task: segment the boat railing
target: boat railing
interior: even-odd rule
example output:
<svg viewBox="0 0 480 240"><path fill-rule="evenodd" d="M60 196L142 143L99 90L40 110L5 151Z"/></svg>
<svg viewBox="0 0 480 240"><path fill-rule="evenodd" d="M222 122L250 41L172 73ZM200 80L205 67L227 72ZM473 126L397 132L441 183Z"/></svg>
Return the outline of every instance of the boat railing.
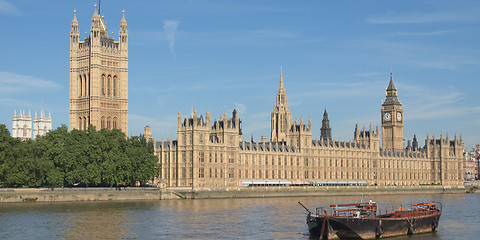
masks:
<svg viewBox="0 0 480 240"><path fill-rule="evenodd" d="M355 217L359 218L364 217L375 217L377 213L377 209L375 205L371 206L359 206L361 207L356 206L346 207L347 206L334 207L327 209L322 208L324 207L316 208L316 213L317 215L341 217Z"/></svg>
<svg viewBox="0 0 480 240"><path fill-rule="evenodd" d="M380 218L397 217L404 217L408 218L418 216L422 214L423 213L427 213L433 210L434 211L442 211L442 207L441 203L437 202L434 202L430 203L423 203L411 204L411 208L407 209L405 209L401 205L397 210L396 208L392 206L390 211L388 206L384 208L386 209L380 209L378 215Z"/></svg>
<svg viewBox="0 0 480 240"><path fill-rule="evenodd" d="M330 208L319 207L315 209L315 215L318 216L348 217L354 217L358 218L369 217L389 218L394 217L402 217L409 218L421 215L430 211L435 210L442 211L442 204L438 202L432 202L430 203L423 203L411 204L411 208L405 210L402 205L399 207L387 206L383 209L378 209L376 204L368 204L364 203L356 204L344 204L330 205ZM307 209L311 214L311 212Z"/></svg>

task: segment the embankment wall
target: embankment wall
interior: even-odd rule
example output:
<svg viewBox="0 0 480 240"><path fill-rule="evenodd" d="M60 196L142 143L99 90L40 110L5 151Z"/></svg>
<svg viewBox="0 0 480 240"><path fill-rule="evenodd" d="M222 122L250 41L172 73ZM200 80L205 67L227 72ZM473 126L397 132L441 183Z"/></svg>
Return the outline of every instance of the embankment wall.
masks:
<svg viewBox="0 0 480 240"><path fill-rule="evenodd" d="M186 188L169 188L165 189L157 188L58 188L54 189L42 188L34 189L30 188L6 189L0 189L0 202L4 203L9 202L63 202L86 201L120 201L153 200L188 199L238 198L279 197L327 196L360 196L379 195L402 194L454 194L465 193L465 187L423 186L386 186L328 187L297 186L293 187L249 187L227 188L200 188L196 189Z"/></svg>

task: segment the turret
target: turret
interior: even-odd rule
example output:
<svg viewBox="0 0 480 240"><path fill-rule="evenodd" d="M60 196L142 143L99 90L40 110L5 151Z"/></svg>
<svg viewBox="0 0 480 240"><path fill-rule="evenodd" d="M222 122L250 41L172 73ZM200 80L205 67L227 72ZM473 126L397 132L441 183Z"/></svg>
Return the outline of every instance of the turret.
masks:
<svg viewBox="0 0 480 240"><path fill-rule="evenodd" d="M418 149L418 142L416 136L417 135L414 135L413 140L412 147L414 151L417 151Z"/></svg>
<svg viewBox="0 0 480 240"><path fill-rule="evenodd" d="M320 130L321 134L321 139L326 140L324 141L329 140L331 141L332 138L331 133L331 129L329 125L328 112L327 114L326 108L324 111L322 123L322 126Z"/></svg>
<svg viewBox="0 0 480 240"><path fill-rule="evenodd" d="M120 50L123 51L128 51L128 37L127 22L125 18L125 10L122 11L123 16L120 25L119 36Z"/></svg>
<svg viewBox="0 0 480 240"><path fill-rule="evenodd" d="M101 20L101 16L97 13L97 4L94 5L95 9L92 17L91 32L91 39L92 45L100 46L100 38L103 24Z"/></svg>
<svg viewBox="0 0 480 240"><path fill-rule="evenodd" d="M359 138L358 123L357 123L355 127L354 134L354 140L358 140Z"/></svg>
<svg viewBox="0 0 480 240"><path fill-rule="evenodd" d="M78 47L79 37L80 39L79 28L78 30L79 24L76 15L76 10L74 10L74 17L71 24L70 40L71 48Z"/></svg>
<svg viewBox="0 0 480 240"><path fill-rule="evenodd" d="M280 80L279 87L276 96L276 104L273 109L271 117L271 141L276 142L285 142L289 141L288 136L289 132L292 122L292 115L289 107L287 104L287 95L284 87L283 76L283 71L281 67Z"/></svg>
<svg viewBox="0 0 480 240"><path fill-rule="evenodd" d="M180 108L179 107L177 119L178 121L178 129L180 129L181 125L182 117Z"/></svg>
<svg viewBox="0 0 480 240"><path fill-rule="evenodd" d="M206 116L206 125L209 126L213 123L212 122L211 114L208 109L207 107Z"/></svg>

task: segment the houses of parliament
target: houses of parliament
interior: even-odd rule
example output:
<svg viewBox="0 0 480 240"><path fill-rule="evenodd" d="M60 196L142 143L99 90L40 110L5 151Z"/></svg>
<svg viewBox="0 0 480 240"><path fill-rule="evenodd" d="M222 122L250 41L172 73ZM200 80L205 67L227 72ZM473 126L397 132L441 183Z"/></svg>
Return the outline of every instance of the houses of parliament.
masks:
<svg viewBox="0 0 480 240"><path fill-rule="evenodd" d="M453 186L463 186L462 160L464 145L461 138L440 135L439 138L427 136L424 146L420 147L416 137L404 147L403 127L404 123L404 110L398 98L392 75L387 86L385 99L380 109L381 133L378 125L360 129L357 125L353 131L353 138L348 141L337 141L332 138L330 125L326 109L323 116L320 139L313 139L311 118L305 123L303 119L292 121L292 113L288 104L282 71L281 70L278 91L275 97L275 103L271 117L271 132L269 141L264 135L259 142L242 140L242 120L235 109L229 117L226 112L214 120L210 112L200 115L194 110L186 117L178 110L177 137L155 142L154 151L161 165L161 175L154 182L169 187L237 187L246 183L285 184L356 184L378 186L434 185ZM114 41L113 37L108 36L106 23L95 6L91 26L90 35L80 42L79 25L75 12L71 25L70 42L70 129L85 130L90 124L98 128L121 129L124 133L128 133L128 31L124 11L120 24L119 41ZM150 128L146 126L144 136L154 141Z"/></svg>
<svg viewBox="0 0 480 240"><path fill-rule="evenodd" d="M403 128L404 110L398 98L392 75L386 90L386 96L380 109L382 136L378 126L360 129L357 125L353 131L353 138L348 141L336 141L332 138L330 125L326 109L323 116L320 139L313 139L311 118L306 123L302 120L293 122L281 71L278 91L275 98L275 105L271 117L271 133L269 142L264 135L260 142L242 141L242 120L235 109L230 118L226 112L214 120L209 111L203 117L194 110L188 117L183 117L181 111L178 112L177 139L163 140L155 143L155 154L158 155L162 170L158 182L173 187L234 187L252 183L257 185L298 184L322 185L337 184L346 184L384 186L427 185L463 186L462 160L464 145L462 139L455 135L452 140L448 135L437 138L427 136L424 147L419 147L416 137L404 148ZM151 129L146 127L145 136L151 137Z"/></svg>

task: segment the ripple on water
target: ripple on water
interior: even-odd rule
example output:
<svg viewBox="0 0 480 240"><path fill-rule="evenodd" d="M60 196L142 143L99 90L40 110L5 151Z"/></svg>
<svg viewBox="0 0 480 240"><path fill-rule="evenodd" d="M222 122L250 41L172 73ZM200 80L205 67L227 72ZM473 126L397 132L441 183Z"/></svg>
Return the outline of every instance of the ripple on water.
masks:
<svg viewBox="0 0 480 240"><path fill-rule="evenodd" d="M262 198L191 200L120 202L41 203L0 204L0 239L308 239L308 231L305 221L305 212L296 202L300 201L313 211L315 207L326 206L333 203L343 203L373 200L379 204L379 209L387 209L392 206L408 206L412 203L438 201L443 203L443 212L440 222L438 232L413 236L405 236L391 239L397 240L461 239L478 239L480 222L480 194L436 194L428 195L359 196Z"/></svg>

